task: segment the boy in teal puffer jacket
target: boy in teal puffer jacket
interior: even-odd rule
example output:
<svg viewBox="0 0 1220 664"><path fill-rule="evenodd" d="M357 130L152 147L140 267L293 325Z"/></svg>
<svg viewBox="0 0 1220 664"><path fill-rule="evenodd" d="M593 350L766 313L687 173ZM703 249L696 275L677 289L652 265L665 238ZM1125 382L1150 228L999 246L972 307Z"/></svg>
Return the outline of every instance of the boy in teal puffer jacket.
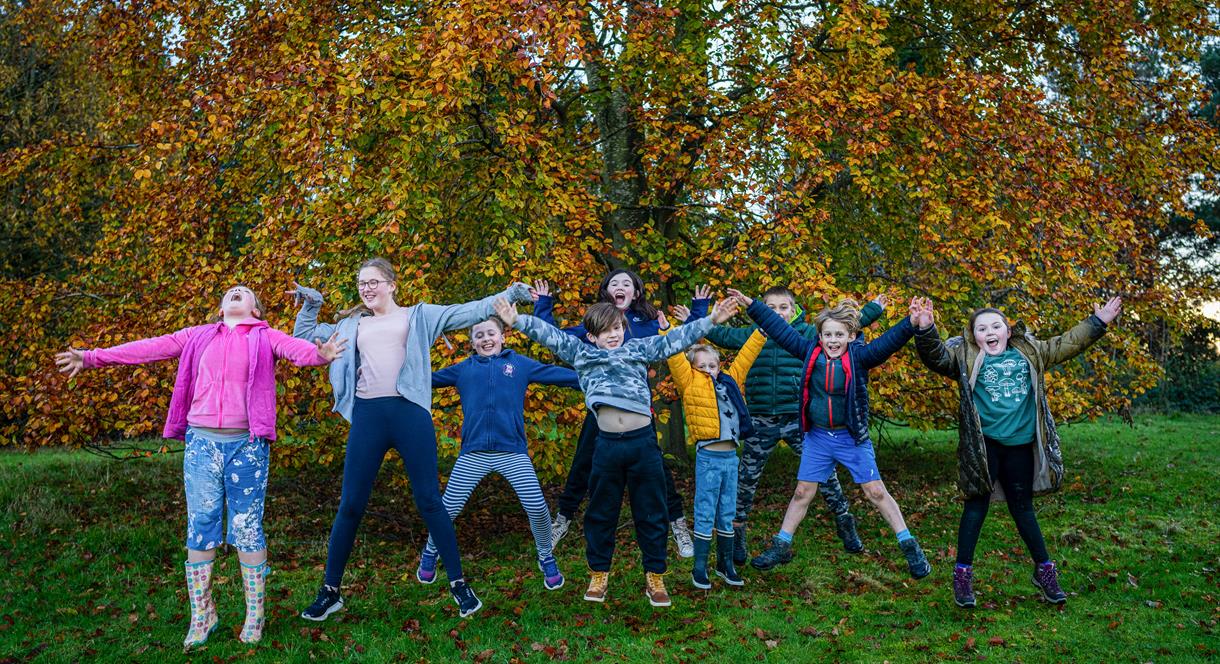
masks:
<svg viewBox="0 0 1220 664"><path fill-rule="evenodd" d="M769 338L746 378L745 395L754 422L754 433L743 441L738 473L736 516L734 523L735 539L734 562L740 566L747 561L746 529L760 477L771 453L781 439L799 456L802 452L802 435L799 418L801 380L805 371L802 363ZM843 492L836 473L832 473L827 481L819 486L819 491L836 520L836 530L847 552L856 553L864 550L856 531L855 518L850 512L850 504ZM805 313L795 302L795 294L786 287L776 286L767 290L762 297L764 304L786 321L805 339L817 339L817 329L805 320ZM723 348L735 350L742 348L755 326L737 328L717 326L706 336L712 343ZM860 326L867 327L881 317L885 306L885 296L880 296L862 308Z"/></svg>

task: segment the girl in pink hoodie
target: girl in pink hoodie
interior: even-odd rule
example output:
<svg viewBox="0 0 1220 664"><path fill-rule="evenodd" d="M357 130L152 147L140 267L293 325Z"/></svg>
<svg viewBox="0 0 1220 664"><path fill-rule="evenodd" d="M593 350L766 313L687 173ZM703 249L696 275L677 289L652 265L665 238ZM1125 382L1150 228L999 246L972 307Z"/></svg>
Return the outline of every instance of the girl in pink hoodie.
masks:
<svg viewBox="0 0 1220 664"><path fill-rule="evenodd" d="M185 570L192 617L184 649L203 644L219 622L210 591L216 549L222 540L222 516L228 505L228 543L238 550L248 611L239 639L251 644L260 640L264 623L265 580L269 570L262 522L268 475L269 441L274 440L276 418L274 360L286 359L301 367L325 365L341 354L347 342L333 336L324 343L300 340L272 328L262 319L263 307L251 289L237 285L224 293L216 322L109 348L90 350L70 349L55 356L59 370L73 377L83 369L122 364L140 364L178 357L177 377L163 433L164 437L184 440L184 480L188 514Z"/></svg>

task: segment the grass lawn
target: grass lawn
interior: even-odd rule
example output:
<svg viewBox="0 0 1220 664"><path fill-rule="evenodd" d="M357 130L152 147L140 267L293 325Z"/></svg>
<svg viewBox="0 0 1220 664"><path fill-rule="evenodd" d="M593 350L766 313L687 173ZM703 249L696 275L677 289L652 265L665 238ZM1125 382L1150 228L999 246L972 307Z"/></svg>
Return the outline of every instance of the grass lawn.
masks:
<svg viewBox="0 0 1220 664"><path fill-rule="evenodd" d="M746 588L698 591L689 584L690 561L677 559L671 543L670 610L649 607L630 526L621 529L608 602L601 606L581 600L587 577L579 531L556 550L569 584L555 593L543 589L525 516L500 478L482 485L457 525L468 577L486 605L479 614L461 621L442 583L420 586L412 575L425 535L401 484L403 472L396 459L384 467L345 578L348 609L321 625L297 618L317 590L340 486L337 477L315 471L273 474L266 521L274 573L269 583L269 620L263 643L251 648L236 640L243 614L238 563L232 551L222 552L214 591L222 623L205 648L184 658L181 649L188 613L182 576L184 516L180 455L116 462L80 452L0 453L0 537L8 572L0 577L0 661L460 661L934 661L1198 661L1218 658L1220 607L1219 453L1220 417L1139 417L1134 427L1112 420L1061 427L1067 475L1063 492L1036 500L1036 507L1070 601L1063 608L1045 605L1030 583L1030 563L1005 508L997 505L988 518L976 558L977 610L960 610L952 602L950 581L960 504L956 492L956 432L889 431L878 452L882 473L935 567L930 578L910 581L892 534L855 487L848 489L868 552L844 554L820 498L796 538L796 561L765 574L746 568ZM752 555L778 526L795 474L796 456L778 450L763 479L750 536Z"/></svg>

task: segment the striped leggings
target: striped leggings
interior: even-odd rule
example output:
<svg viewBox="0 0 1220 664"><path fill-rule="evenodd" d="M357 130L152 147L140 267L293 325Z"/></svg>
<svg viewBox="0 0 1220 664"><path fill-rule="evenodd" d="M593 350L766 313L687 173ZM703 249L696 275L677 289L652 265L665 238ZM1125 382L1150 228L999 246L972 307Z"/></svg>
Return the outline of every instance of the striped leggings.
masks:
<svg viewBox="0 0 1220 664"><path fill-rule="evenodd" d="M480 451L459 454L448 480L442 499L443 505L451 520L457 518L474 490L486 475L492 472L498 473L510 483L529 519L537 550L539 560L544 560L552 556L551 527L551 516L529 454L497 451ZM430 534L425 549L425 554L436 555L437 551Z"/></svg>

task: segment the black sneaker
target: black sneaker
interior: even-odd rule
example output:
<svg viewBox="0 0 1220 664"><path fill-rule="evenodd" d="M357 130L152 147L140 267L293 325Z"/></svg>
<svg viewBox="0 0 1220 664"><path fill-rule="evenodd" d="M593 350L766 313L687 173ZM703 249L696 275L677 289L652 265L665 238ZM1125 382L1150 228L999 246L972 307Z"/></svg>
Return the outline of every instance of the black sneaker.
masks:
<svg viewBox="0 0 1220 664"><path fill-rule="evenodd" d="M316 599L306 610L301 613L301 617L313 621L324 621L327 617L343 608L344 602L340 594L339 589L328 585L324 585L319 589Z"/></svg>
<svg viewBox="0 0 1220 664"><path fill-rule="evenodd" d="M913 579L920 579L926 577L931 573L931 566L920 546L915 538L910 538L899 543L900 548L908 564L909 573Z"/></svg>
<svg viewBox="0 0 1220 664"><path fill-rule="evenodd" d="M864 549L863 545L857 533L855 517L849 513L836 516L836 528L837 534L843 544L844 550L849 553L861 553Z"/></svg>
<svg viewBox="0 0 1220 664"><path fill-rule="evenodd" d="M459 580L450 585L450 592L459 607L459 616L464 618L476 612L482 607L482 603L477 597L467 583L463 580Z"/></svg>
<svg viewBox="0 0 1220 664"><path fill-rule="evenodd" d="M771 569L779 565L787 564L793 560L792 543L785 542L778 537L773 537L771 544L763 553L753 559L750 564L755 568L763 571Z"/></svg>

